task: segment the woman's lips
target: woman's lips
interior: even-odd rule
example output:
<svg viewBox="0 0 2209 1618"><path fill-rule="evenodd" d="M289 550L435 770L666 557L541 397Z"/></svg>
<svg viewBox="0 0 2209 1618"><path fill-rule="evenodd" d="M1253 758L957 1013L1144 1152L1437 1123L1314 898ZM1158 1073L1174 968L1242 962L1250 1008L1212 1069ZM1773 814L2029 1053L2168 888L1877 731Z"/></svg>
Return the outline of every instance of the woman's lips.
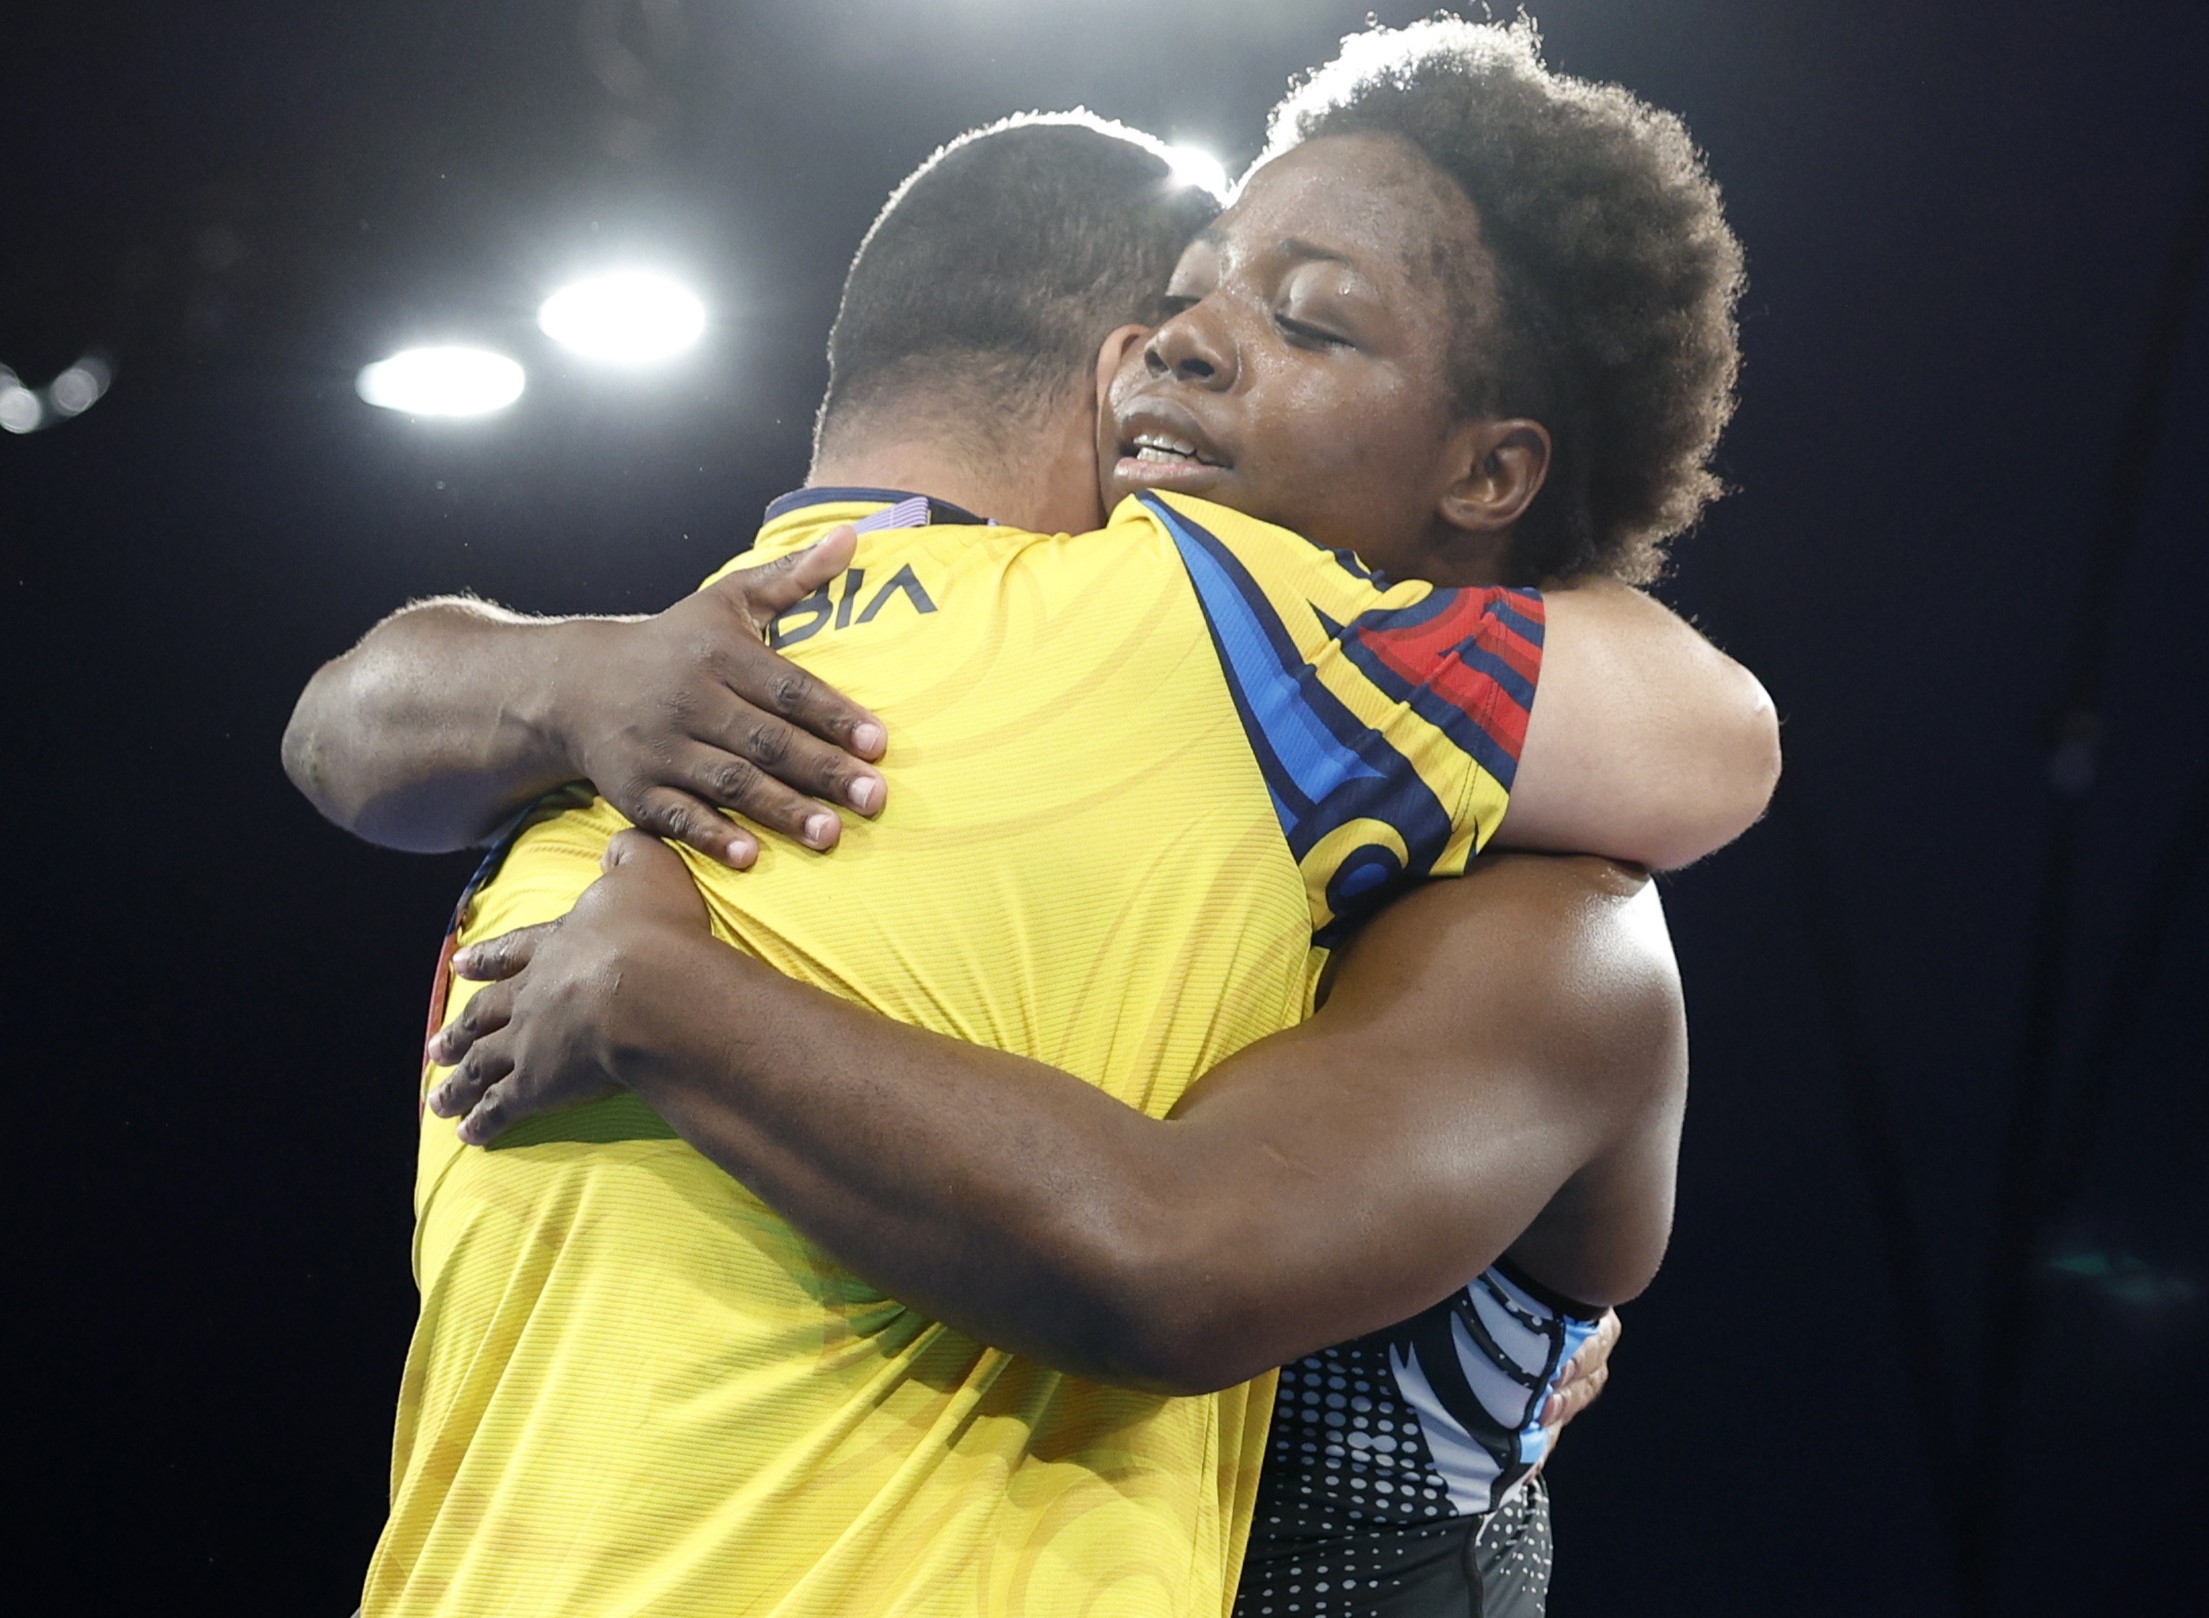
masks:
<svg viewBox="0 0 2209 1618"><path fill-rule="evenodd" d="M1216 485L1226 474L1226 468L1211 462L1147 450L1121 456L1114 464L1114 480L1124 488L1153 488L1184 492L1201 492Z"/></svg>
<svg viewBox="0 0 2209 1618"><path fill-rule="evenodd" d="M1229 468L1228 460L1192 430L1192 426L1145 409L1131 412L1124 421L1121 453L1115 465L1115 478L1122 486L1192 491L1212 486Z"/></svg>
<svg viewBox="0 0 2209 1618"><path fill-rule="evenodd" d="M1206 455L1193 440L1155 431L1144 431L1133 436L1130 446L1136 459L1152 462L1182 461L1217 467L1221 464L1216 458Z"/></svg>

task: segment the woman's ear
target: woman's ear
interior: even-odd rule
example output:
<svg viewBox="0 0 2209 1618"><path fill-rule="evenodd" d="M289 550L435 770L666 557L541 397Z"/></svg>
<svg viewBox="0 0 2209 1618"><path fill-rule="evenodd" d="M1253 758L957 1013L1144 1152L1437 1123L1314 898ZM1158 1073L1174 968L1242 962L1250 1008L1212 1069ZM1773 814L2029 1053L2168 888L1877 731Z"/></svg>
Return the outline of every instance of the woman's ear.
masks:
<svg viewBox="0 0 2209 1618"><path fill-rule="evenodd" d="M1444 492L1439 512L1447 523L1471 534L1500 535L1517 522L1543 486L1550 463L1551 442L1548 430L1537 421L1520 418L1474 420L1460 428L1452 447L1453 462L1463 472Z"/></svg>

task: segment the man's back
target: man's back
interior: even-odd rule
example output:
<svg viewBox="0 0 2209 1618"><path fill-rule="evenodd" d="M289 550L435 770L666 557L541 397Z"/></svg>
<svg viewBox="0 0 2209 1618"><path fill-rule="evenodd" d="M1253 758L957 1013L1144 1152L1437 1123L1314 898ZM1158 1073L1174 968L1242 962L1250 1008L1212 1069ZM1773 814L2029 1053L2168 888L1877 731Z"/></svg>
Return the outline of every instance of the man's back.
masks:
<svg viewBox="0 0 2209 1618"><path fill-rule="evenodd" d="M1454 869L1499 817L1527 692L1469 670L1466 645L1531 677L1538 640L1488 598L1381 591L1302 541L1190 501L1180 510L1128 506L1104 534L1052 538L964 526L869 534L849 575L779 621L776 644L877 709L898 739L882 819L850 824L832 861L779 847L743 877L694 861L718 932L788 972L914 1024L1065 1067L1148 1113L1163 1115L1194 1076L1308 1011L1320 933L1391 892L1402 874ZM1213 1611L1230 1585L1249 1510L1269 1386L1170 1400L1063 1378L916 1317L823 1255L629 1099L528 1124L488 1152L463 1152L436 1119L422 1130L416 1271L425 1300L402 1399L390 1526L370 1577L370 1611ZM532 824L468 909L471 940L565 913L621 819L600 802ZM769 524L761 549L779 550L877 507L812 500ZM1406 652L1392 628L1431 640L1464 605L1463 641ZM1406 667L1442 677L1398 691Z"/></svg>

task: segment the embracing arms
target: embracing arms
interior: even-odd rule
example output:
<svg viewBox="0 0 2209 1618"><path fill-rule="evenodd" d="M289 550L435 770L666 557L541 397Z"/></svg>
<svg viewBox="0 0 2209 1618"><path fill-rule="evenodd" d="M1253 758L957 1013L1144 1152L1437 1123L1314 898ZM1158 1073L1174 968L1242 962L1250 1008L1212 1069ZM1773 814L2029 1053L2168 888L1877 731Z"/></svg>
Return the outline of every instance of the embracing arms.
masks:
<svg viewBox="0 0 2209 1618"><path fill-rule="evenodd" d="M283 741L286 772L328 818L370 840L414 851L443 851L483 840L511 813L554 784L585 778L635 824L741 867L757 854L752 832L715 811L729 808L818 849L833 845L840 828L824 802L877 813L885 782L867 763L885 747L880 721L761 644L773 616L846 566L855 540L841 529L807 551L732 574L648 620L528 619L482 603L445 598L402 609L317 673L301 696ZM1658 602L1615 581L1595 580L1547 592L1544 662L1498 846L1597 853L1663 870L1685 864L1733 839L1762 813L1779 771L1777 719L1759 682Z"/></svg>
<svg viewBox="0 0 2209 1618"><path fill-rule="evenodd" d="M1776 711L1758 679L1653 598L1614 580L1596 579L1543 593L1547 622L1541 671L1507 811L1497 834L1498 845L1519 849L1599 853L1659 870L1681 867L1735 839L1762 815L1779 776L1780 749Z"/></svg>
<svg viewBox="0 0 2209 1618"><path fill-rule="evenodd" d="M753 835L714 810L726 806L819 849L835 843L840 825L823 800L872 814L882 805L884 781L862 761L880 756L885 740L880 720L765 648L762 634L774 615L847 566L856 540L845 527L812 547L718 581L649 619L532 619L473 599L441 598L404 607L315 674L299 698L282 742L286 774L328 819L370 841L415 852L445 852L487 839L508 816L554 785L586 779L634 823L741 868L757 855Z"/></svg>
<svg viewBox="0 0 2209 1618"><path fill-rule="evenodd" d="M1055 1068L915 1030L788 979L712 939L686 870L664 847L625 833L602 880L557 928L471 948L469 974L510 978L480 991L431 1054L461 1065L431 1099L479 1142L529 1113L625 1085L806 1234L901 1300L988 1342L1109 1381L1183 1392L1223 1387L1323 1346L1391 1324L1446 1296L1507 1249L1550 1285L1608 1304L1640 1290L1663 1252L1686 1060L1677 984L1654 895L1644 882L1591 861L1506 859L1400 899L1345 950L1331 995L1314 1020L1252 1046L1198 1081L1169 1120L1150 1119Z"/></svg>

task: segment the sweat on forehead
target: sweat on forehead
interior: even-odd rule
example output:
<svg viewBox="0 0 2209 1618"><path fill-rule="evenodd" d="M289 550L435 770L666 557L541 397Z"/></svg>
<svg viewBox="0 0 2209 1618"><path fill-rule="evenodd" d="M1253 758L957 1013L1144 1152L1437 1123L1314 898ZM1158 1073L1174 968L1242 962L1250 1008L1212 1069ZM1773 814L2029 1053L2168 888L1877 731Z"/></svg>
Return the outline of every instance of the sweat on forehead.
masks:
<svg viewBox="0 0 2209 1618"><path fill-rule="evenodd" d="M1493 302L1481 296L1494 288L1494 267L1483 242L1479 209L1457 181L1415 146L1395 135L1370 134L1333 137L1338 142L1364 142L1385 154L1379 184L1389 202L1403 209L1418 226L1400 236L1406 269L1438 278L1450 289L1459 322L1479 322ZM1325 137L1305 148L1327 146Z"/></svg>
<svg viewBox="0 0 2209 1618"><path fill-rule="evenodd" d="M1364 131L1319 137L1297 145L1264 160L1247 175L1238 190L1234 212L1250 199L1253 190L1272 191L1293 177L1302 191L1326 193L1331 213L1388 224L1394 234L1407 214L1423 227L1414 234L1459 237L1478 234L1478 213L1462 186L1414 144L1392 133Z"/></svg>
<svg viewBox="0 0 2209 1618"><path fill-rule="evenodd" d="M1451 347L1476 347L1497 302L1495 266L1483 242L1479 211L1457 182L1416 147L1393 134L1359 133L1314 138L1282 153L1251 173L1224 223L1282 236L1327 236L1365 262L1385 262L1413 278L1434 283L1446 292L1451 306L1450 331L1443 335ZM1225 234L1218 224L1204 236L1216 240Z"/></svg>

